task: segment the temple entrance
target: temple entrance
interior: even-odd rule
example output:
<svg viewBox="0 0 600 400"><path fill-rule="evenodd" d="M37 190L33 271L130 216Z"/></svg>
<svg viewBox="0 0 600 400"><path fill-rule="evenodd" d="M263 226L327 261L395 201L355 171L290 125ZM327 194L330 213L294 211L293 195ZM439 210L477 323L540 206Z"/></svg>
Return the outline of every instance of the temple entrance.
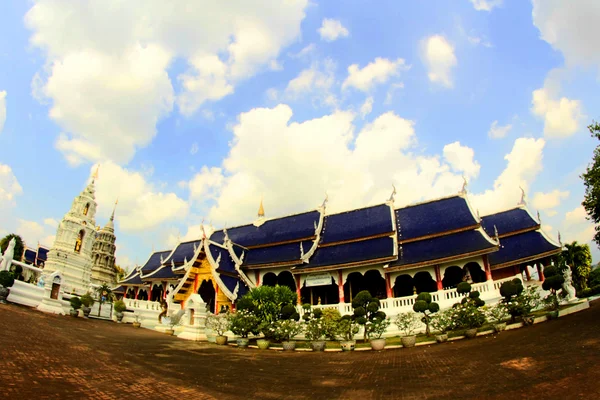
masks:
<svg viewBox="0 0 600 400"><path fill-rule="evenodd" d="M133 288L129 288L126 293L125 298L130 299L134 299L135 297L135 289Z"/></svg>
<svg viewBox="0 0 600 400"><path fill-rule="evenodd" d="M409 274L404 274L397 277L394 282L393 292L395 297L401 297L410 296L414 294L414 288L413 279Z"/></svg>
<svg viewBox="0 0 600 400"><path fill-rule="evenodd" d="M61 278L58 276L56 276L53 280L51 292L51 299L58 299L60 290L61 282Z"/></svg>
<svg viewBox="0 0 600 400"><path fill-rule="evenodd" d="M470 274L471 279L473 283L478 283L485 282L486 280L486 275L485 273L479 264L475 262L470 262L465 265L463 269L464 269L465 274Z"/></svg>
<svg viewBox="0 0 600 400"><path fill-rule="evenodd" d="M432 277L430 273L426 271L422 271L417 273L416 273L413 279L413 282L416 289L416 293L418 294L422 292L437 292L437 283Z"/></svg>
<svg viewBox="0 0 600 400"><path fill-rule="evenodd" d="M327 285L315 286L307 287L305 282L301 290L301 300L302 304L307 304L316 305L321 304L325 305L330 304L339 304L339 291L338 286L333 278L331 280L331 284Z"/></svg>
<svg viewBox="0 0 600 400"><path fill-rule="evenodd" d="M387 298L386 293L386 285L385 280L378 270L369 270L363 275L359 272L354 272L348 275L346 282L344 285L344 298L346 303L350 303L356 294L363 290L368 290L371 295L380 299L384 299Z"/></svg>
<svg viewBox="0 0 600 400"><path fill-rule="evenodd" d="M463 281L464 273L460 267L456 266L452 266L445 269L444 273L444 277L442 280L442 284L445 289L455 288L459 283Z"/></svg>
<svg viewBox="0 0 600 400"><path fill-rule="evenodd" d="M161 301L163 297L164 291L164 289L162 285L157 284L152 287L151 294L151 301Z"/></svg>
<svg viewBox="0 0 600 400"><path fill-rule="evenodd" d="M296 285L295 280L291 272L287 271L283 271L276 275L275 273L271 272L265 274L262 279L262 285L267 286L271 286L273 287L277 285L282 286L286 286L295 293L296 289Z"/></svg>
<svg viewBox="0 0 600 400"><path fill-rule="evenodd" d="M199 288L197 293L201 296L202 300L206 303L207 307L207 311L208 311L214 314L215 312L215 291L212 280L203 280Z"/></svg>
<svg viewBox="0 0 600 400"><path fill-rule="evenodd" d="M147 301L148 299L148 294L146 290L145 289L141 289L138 291L137 300Z"/></svg>

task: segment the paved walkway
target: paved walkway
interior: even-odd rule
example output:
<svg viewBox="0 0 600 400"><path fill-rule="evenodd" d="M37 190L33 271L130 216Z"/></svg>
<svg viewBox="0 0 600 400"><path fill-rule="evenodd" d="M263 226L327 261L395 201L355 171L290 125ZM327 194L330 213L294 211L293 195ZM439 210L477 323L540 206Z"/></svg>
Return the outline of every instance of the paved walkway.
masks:
<svg viewBox="0 0 600 400"><path fill-rule="evenodd" d="M14 305L0 305L0 398L121 399L354 399L519 399L523 398L590 399L600 398L600 301L595 301L588 310L553 321L500 334L437 345L377 352L331 353L287 353L223 347L180 340L155 332L110 322L49 315Z"/></svg>

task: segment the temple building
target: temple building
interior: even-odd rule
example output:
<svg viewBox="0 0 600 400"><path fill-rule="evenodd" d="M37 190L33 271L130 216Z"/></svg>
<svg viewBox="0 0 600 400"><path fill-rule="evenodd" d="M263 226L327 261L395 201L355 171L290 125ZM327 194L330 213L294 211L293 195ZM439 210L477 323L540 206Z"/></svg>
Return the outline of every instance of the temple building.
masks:
<svg viewBox="0 0 600 400"><path fill-rule="evenodd" d="M497 295L501 281L519 276L531 279L529 266L537 268L539 277L543 280L543 270L561 250L562 245L553 241L541 231L539 219L534 218L523 203L514 209L482 217L471 208L466 191L454 195L399 208L394 207L393 195L386 203L334 214L326 214L326 201L318 208L303 213L272 219L265 218L262 200L256 221L245 225L214 231L210 236L179 244L170 251L154 252L143 266L136 269L114 290L128 298L152 301L166 301L170 305L183 304L191 294L198 293L213 312L235 306L235 301L252 288L261 285L285 285L298 293L298 302L321 306L337 305L342 313L350 312L352 298L363 289L381 299L382 309L391 315L413 304L415 295L424 291L429 292L442 307L452 305L458 297L454 288L462 281L471 282L482 294L482 298L491 300Z"/></svg>
<svg viewBox="0 0 600 400"><path fill-rule="evenodd" d="M21 261L29 265L35 266L39 268L44 268L49 250L46 246L40 245L38 242L37 248L26 247L23 253L23 256Z"/></svg>
<svg viewBox="0 0 600 400"><path fill-rule="evenodd" d="M105 283L113 287L116 283L115 256L116 245L115 247L116 238L114 230L114 217L117 203L115 203L115 207L108 222L105 227L97 231L95 240L92 249L92 268L91 283L101 285Z"/></svg>
<svg viewBox="0 0 600 400"><path fill-rule="evenodd" d="M65 291L81 295L91 290L92 276L92 269L94 265L93 256L98 255L99 265L102 267L95 276L95 283L102 283L104 278L108 278L108 274L101 274L108 262L114 268L114 232L113 217L102 231L100 242L100 249L95 245L98 232L95 223L95 217L97 206L95 199L95 182L97 175L97 170L90 182L80 195L75 198L70 209L58 225L55 242L47 253L44 270L50 272L61 271L64 278L63 286ZM113 279L105 282L112 285ZM105 258L100 261L100 255Z"/></svg>

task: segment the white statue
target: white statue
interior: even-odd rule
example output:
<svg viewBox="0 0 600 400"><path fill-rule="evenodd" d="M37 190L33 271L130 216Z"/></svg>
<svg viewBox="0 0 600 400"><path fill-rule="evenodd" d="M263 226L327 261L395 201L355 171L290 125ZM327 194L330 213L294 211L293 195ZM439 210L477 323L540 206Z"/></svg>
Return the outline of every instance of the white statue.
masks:
<svg viewBox="0 0 600 400"><path fill-rule="evenodd" d="M567 266L563 272L564 284L563 282L562 288L565 295L565 299L568 303L577 299L575 289L572 283L572 272L570 266Z"/></svg>
<svg viewBox="0 0 600 400"><path fill-rule="evenodd" d="M11 264L13 260L15 245L16 247L16 242L14 236L10 241L6 250L2 258L2 262L0 264L0 271L5 270L9 270Z"/></svg>

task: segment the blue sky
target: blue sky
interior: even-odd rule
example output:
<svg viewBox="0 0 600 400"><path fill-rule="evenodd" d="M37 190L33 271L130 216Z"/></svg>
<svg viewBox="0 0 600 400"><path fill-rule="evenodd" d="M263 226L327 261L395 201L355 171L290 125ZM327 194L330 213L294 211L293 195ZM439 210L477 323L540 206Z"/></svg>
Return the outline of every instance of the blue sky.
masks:
<svg viewBox="0 0 600 400"><path fill-rule="evenodd" d="M127 266L143 262L152 249L170 248L179 240L198 237L202 220L216 228L252 221L262 197L268 218L313 209L329 194L329 213L384 201L395 184L397 206L457 193L466 177L472 205L485 214L516 206L523 186L532 212L539 211L545 231L552 237L591 243L593 228L581 206L584 189L579 176L591 158L595 144L585 126L598 117L599 29L591 22L600 18L600 7L596 2L481 0L411 2L313 1L298 0L218 3L183 0L176 9L161 1L91 1L11 1L0 5L0 234L17 231L33 246L38 241L51 246L56 226L99 164L97 224L104 225L117 198L117 263ZM596 262L600 253L591 245Z"/></svg>

